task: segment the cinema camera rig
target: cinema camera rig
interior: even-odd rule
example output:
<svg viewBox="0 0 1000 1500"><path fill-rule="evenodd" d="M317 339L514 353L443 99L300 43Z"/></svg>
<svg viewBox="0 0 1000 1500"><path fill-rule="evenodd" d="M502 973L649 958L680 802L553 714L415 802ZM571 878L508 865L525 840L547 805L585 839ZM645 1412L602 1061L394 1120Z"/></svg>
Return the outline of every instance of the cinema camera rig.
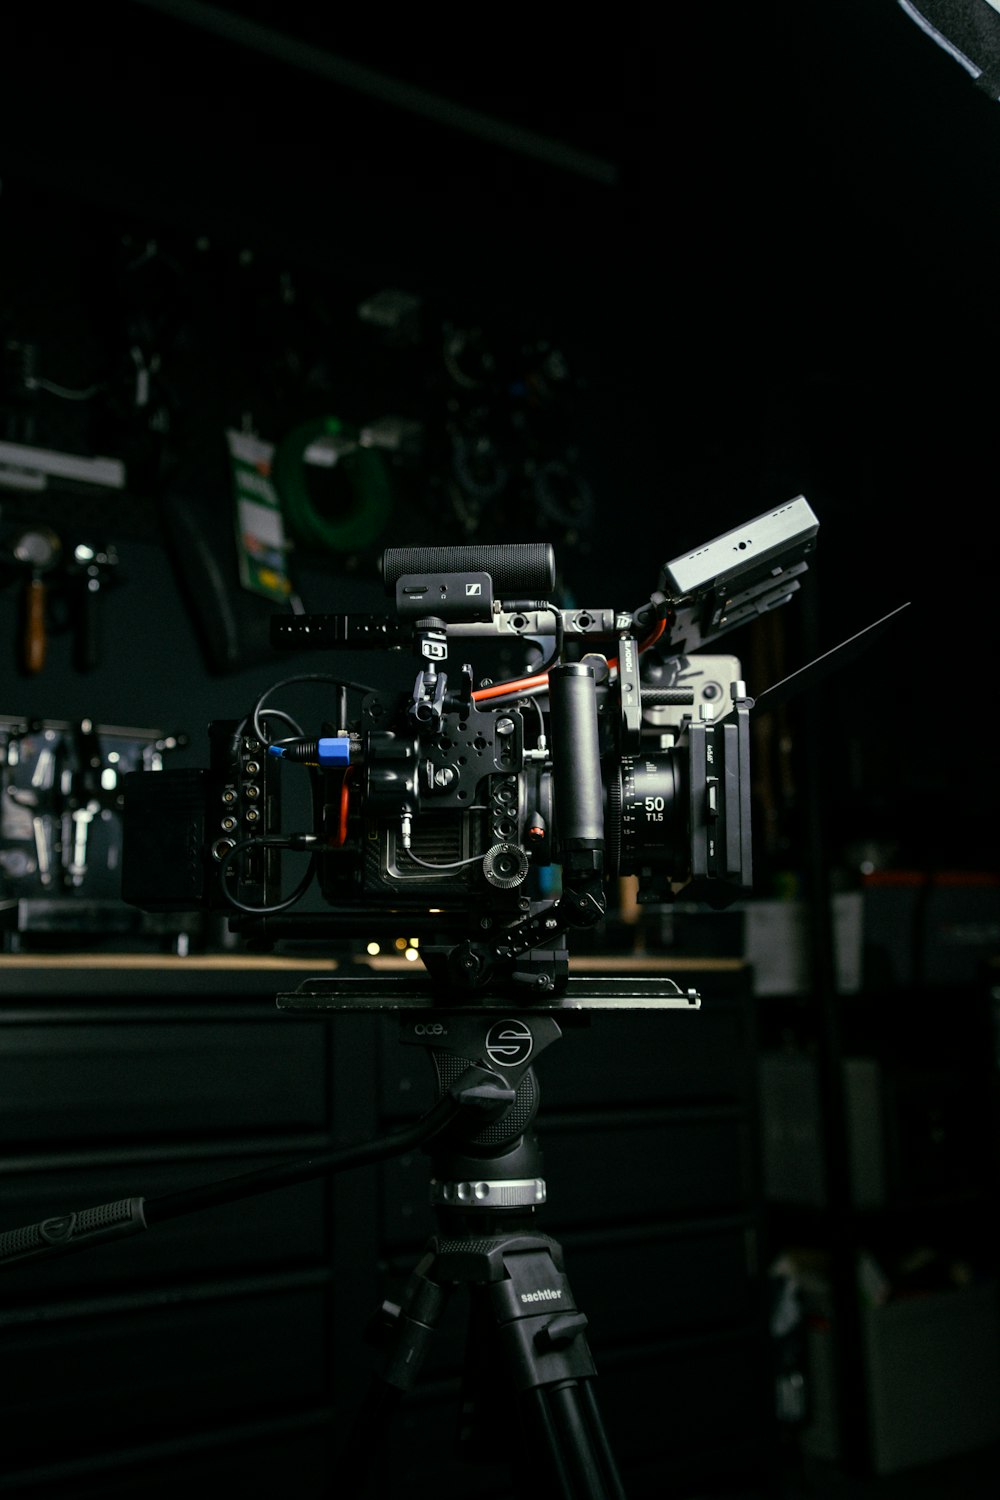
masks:
<svg viewBox="0 0 1000 1500"><path fill-rule="evenodd" d="M285 937L356 940L359 932L419 933L421 957L440 998L559 992L568 977L567 937L604 919L609 887L622 876L636 876L640 903L688 899L723 908L752 884L748 698L736 657L696 653L726 632L790 599L816 542L817 518L801 496L662 566L657 590L634 612L555 606L555 561L549 544L388 549L381 568L394 615L277 615L272 622L274 645L294 649L415 650L419 666L411 689L394 695L321 673L289 677L268 689L242 719L212 724L210 768L134 773L125 779L122 890L126 901L148 911L220 910L249 945L269 947ZM477 682L471 665L445 671L453 642L514 646L527 664L537 651L542 659L511 680ZM309 735L270 699L277 690L307 680L330 685L333 703L317 735ZM311 781L311 829L282 833L279 787L292 761ZM282 894L280 850L307 852L308 868L290 894ZM317 910L292 911L314 883L322 899ZM349 693L361 694L357 716L348 716Z"/></svg>

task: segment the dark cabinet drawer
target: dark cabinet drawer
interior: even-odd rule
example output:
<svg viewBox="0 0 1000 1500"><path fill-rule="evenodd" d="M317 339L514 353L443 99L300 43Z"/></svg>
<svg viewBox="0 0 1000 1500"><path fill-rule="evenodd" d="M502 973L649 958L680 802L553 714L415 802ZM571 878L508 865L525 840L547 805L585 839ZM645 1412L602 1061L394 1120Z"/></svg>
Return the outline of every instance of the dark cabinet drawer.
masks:
<svg viewBox="0 0 1000 1500"><path fill-rule="evenodd" d="M5 1395L4 1467L17 1469L32 1462L44 1465L112 1446L120 1448L163 1439L206 1424L224 1422L253 1411L274 1411L322 1401L328 1384L330 1349L328 1290L323 1286L296 1286L250 1294L211 1298L178 1288L158 1305L145 1305L138 1297L132 1310L104 1310L96 1303L89 1316L54 1318L4 1330L5 1367L16 1374Z"/></svg>
<svg viewBox="0 0 1000 1500"><path fill-rule="evenodd" d="M320 1128L326 1119L327 1050L323 1026L296 1026L270 1022L180 1021L150 1019L133 1023L25 1024L0 1027L0 1131L6 1146L58 1141L64 1148L87 1142L254 1130Z"/></svg>
<svg viewBox="0 0 1000 1500"><path fill-rule="evenodd" d="M217 1437L197 1433L184 1453L173 1440L123 1455L112 1450L79 1467L60 1464L56 1455L46 1455L54 1462L35 1471L0 1476L4 1500L94 1500L173 1500L182 1495L238 1495L241 1500L271 1500L288 1492L290 1474L295 1474L294 1500L327 1500L332 1492L334 1467L327 1419L322 1413L312 1419L312 1428L297 1418L255 1423L251 1429L229 1429Z"/></svg>
<svg viewBox="0 0 1000 1500"><path fill-rule="evenodd" d="M590 1340L596 1351L602 1348L750 1322L755 1315L751 1266L755 1248L751 1228L743 1221L720 1225L702 1224L675 1229L659 1224L645 1225L640 1233L612 1237L578 1236L568 1233L560 1239L566 1258L566 1272L578 1306L591 1318Z"/></svg>

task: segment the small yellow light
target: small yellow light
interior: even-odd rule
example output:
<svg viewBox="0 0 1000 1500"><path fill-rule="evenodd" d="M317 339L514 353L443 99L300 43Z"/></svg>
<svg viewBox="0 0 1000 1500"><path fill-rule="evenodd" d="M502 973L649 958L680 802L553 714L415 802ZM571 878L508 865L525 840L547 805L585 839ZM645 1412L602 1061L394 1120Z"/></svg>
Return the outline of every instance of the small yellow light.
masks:
<svg viewBox="0 0 1000 1500"><path fill-rule="evenodd" d="M413 937L409 939L409 943L410 947L414 948L418 948L420 944L420 937Z"/></svg>
<svg viewBox="0 0 1000 1500"><path fill-rule="evenodd" d="M407 947L407 940L401 937L396 939L394 945L397 951L404 951Z"/></svg>
<svg viewBox="0 0 1000 1500"><path fill-rule="evenodd" d="M369 955L374 956L379 954L381 950L379 942L371 941L366 945L366 950Z"/></svg>

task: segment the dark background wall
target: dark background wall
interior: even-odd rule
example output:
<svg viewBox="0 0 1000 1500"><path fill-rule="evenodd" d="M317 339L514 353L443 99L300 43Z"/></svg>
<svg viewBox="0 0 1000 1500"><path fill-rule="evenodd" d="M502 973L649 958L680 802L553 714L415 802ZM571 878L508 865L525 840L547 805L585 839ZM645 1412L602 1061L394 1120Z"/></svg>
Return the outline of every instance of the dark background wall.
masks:
<svg viewBox="0 0 1000 1500"><path fill-rule="evenodd" d="M223 6L112 0L96 8L25 7L0 28L0 439L123 460L124 489L6 484L0 491L0 550L29 524L116 547L120 559L103 601L102 658L89 672L76 666L68 578L53 574L47 665L28 675L20 662L22 571L0 563L0 713L183 731L179 762L201 764L208 720L241 714L274 678L321 664L268 652L269 609L237 588L224 431L249 424L270 441L317 414L364 423L389 413L414 419L422 441L392 464L396 503L385 536L337 555L299 544L291 560L307 611L378 609L379 547L400 542L553 540L566 602L635 606L648 595L662 561L802 492L821 518L820 545L800 595L768 621L730 638L755 693L908 600L909 610L863 654L790 705L775 734L759 733L754 758L775 821L754 829L761 895L788 869L852 880L862 866L996 871L997 755L991 736L997 382L992 359L1000 112L889 0L802 0L551 20L527 13L355 17L291 1ZM846 1043L896 1063L904 1036L925 1061L954 1046L948 1098L987 1109L990 1038L961 1019L964 992L931 991L917 1017L904 984L894 1007L859 997ZM106 1064L122 1023L113 1006L77 1012L76 1036L24 1040L40 1060L21 1096L29 1158L46 1087L53 1141L64 1147L67 1079L81 1091L84 1136L119 1089L145 1091L144 1072ZM241 1122L202 1038L212 976L186 998L193 1056L164 1070L148 1137L168 1151L222 1122L224 1155L245 1153ZM262 1153L365 1133L377 1127L370 1049L351 1050L341 1026L328 1095L308 1117L260 1118L253 1070L236 1079ZM749 1119L757 1074L749 1028L724 1047L706 1029L682 1084L733 1121L732 1097ZM948 1130L936 1164L946 1188L971 1160L988 1187L972 1195L970 1242L996 1259L979 1219L995 1202L992 1133ZM385 329L358 311L386 289L410 299L411 315ZM44 1161L21 1223L63 1206ZM840 1045L836 1028L810 991L792 1020ZM375 1239L379 1211L371 1197L329 1215ZM471 484L456 479L455 440L487 439ZM395 671L389 660L356 653L335 664L356 679ZM673 1120L675 1096L654 1069L642 1098ZM546 511L532 478L551 459L565 468ZM245 980L234 970L214 1011L230 1069L227 1000ZM939 1115L913 1107L915 1147L941 1136ZM345 1286L372 1259L344 1236ZM783 1044L785 1012L762 1004L753 1012ZM932 1239L950 1240L956 1205L946 1193ZM619 1113L629 1128L637 1093L629 1072ZM600 1209L617 1235L624 1220L612 1193ZM271 985L265 973L255 990L272 1026ZM273 1064L269 1031L260 1033L261 1077ZM608 1107L599 1089L565 1111ZM87 1171L115 1157L102 1135ZM37 1409L45 1412L49 1359L42 1361ZM833 1149L828 1176L845 1176L845 1153ZM142 1040L134 1050L158 1079L156 1058ZM834 1195L824 1244L839 1237ZM854 1308L853 1267L838 1284ZM80 976L44 994L60 1003ZM489 493L499 455L509 477ZM786 1244L785 1220L761 1244ZM713 1082L721 1056L736 1082ZM302 1256L325 1254L309 1230Z"/></svg>
<svg viewBox="0 0 1000 1500"><path fill-rule="evenodd" d="M45 674L25 678L13 661L20 577L0 592L8 711L182 728L192 734L275 674L253 654L222 682L204 648L198 611L179 589L190 559L164 549L164 488L180 469L218 524L226 481L218 468L220 431L249 417L266 436L335 397L366 415L363 397L421 404L431 434L443 423L447 383L434 363L441 326L482 329L494 354L548 341L564 358L565 376L546 440L571 448L589 493L580 526L542 523L529 497L479 509L477 538L554 537L567 592L579 601L638 604L663 559L802 491L821 517L821 546L807 590L760 661L751 642L751 691L910 599L908 618L821 692L832 790L896 848L903 830L911 857L978 862L996 806L995 758L980 732L974 770L949 727L959 710L981 724L992 666L991 545L995 391L989 356L998 223L994 176L1000 115L893 4L780 4L590 26L487 17L479 29L398 19L384 27L296 5L223 7L220 32L205 7L117 3L79 14L38 8L4 24L3 328L7 345L35 339L48 378L78 389L109 382L106 400L35 400L36 433L128 461L128 488L98 511L78 494L69 516L119 547L118 585L107 597L104 661L95 673L73 671L69 636L55 636ZM385 543L457 534L432 451L415 471ZM357 607L375 560L299 554L299 580L306 608ZM421 299L424 344L392 350L360 337L357 304L388 286ZM169 411L166 435L131 400L135 344L157 363L152 407ZM272 28L307 53L282 61L228 34L233 17ZM66 516L66 497L0 495L5 535L32 514Z"/></svg>

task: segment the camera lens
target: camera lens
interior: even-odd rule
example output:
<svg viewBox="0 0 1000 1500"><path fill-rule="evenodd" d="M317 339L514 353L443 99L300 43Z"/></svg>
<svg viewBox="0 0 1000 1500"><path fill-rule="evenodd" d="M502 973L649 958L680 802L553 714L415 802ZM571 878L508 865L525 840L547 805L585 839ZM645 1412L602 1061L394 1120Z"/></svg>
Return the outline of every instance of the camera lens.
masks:
<svg viewBox="0 0 1000 1500"><path fill-rule="evenodd" d="M690 857L686 813L688 798L686 762L676 749L635 757L625 757L609 771L605 813L606 854L609 871L612 875L634 874L644 867L682 876L686 875Z"/></svg>

